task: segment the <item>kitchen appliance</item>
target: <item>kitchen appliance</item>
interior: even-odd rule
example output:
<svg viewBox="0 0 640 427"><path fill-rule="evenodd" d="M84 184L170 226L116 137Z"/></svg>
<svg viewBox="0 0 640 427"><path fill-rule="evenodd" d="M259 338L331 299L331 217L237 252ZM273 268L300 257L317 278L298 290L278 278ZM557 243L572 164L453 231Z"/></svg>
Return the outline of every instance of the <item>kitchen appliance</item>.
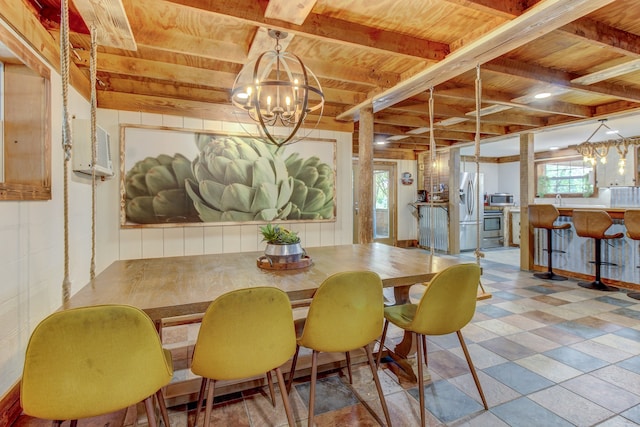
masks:
<svg viewBox="0 0 640 427"><path fill-rule="evenodd" d="M482 238L482 248L489 248L500 247L504 245L504 238L503 223L504 215L501 210L486 210L483 217Z"/></svg>
<svg viewBox="0 0 640 427"><path fill-rule="evenodd" d="M463 172L460 176L459 199L460 225L460 251L474 250L477 246L478 226L482 224L484 215L483 194L484 196L484 173L475 173ZM481 238L483 237L481 232Z"/></svg>
<svg viewBox="0 0 640 427"><path fill-rule="evenodd" d="M497 193L489 195L489 206L514 206L515 202L514 195L509 193Z"/></svg>

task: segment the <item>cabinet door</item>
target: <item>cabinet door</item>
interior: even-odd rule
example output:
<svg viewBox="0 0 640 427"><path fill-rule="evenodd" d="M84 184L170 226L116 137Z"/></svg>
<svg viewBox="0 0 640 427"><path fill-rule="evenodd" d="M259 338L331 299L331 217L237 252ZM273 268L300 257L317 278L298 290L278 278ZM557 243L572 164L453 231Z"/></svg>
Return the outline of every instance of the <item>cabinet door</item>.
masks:
<svg viewBox="0 0 640 427"><path fill-rule="evenodd" d="M621 175L619 171L620 167L619 163L620 159L619 153L615 149L611 149L607 157L607 161L604 165L599 161L596 166L598 187L602 188L606 187L623 186L635 186L635 167L633 149L625 158L625 164L624 173Z"/></svg>
<svg viewBox="0 0 640 427"><path fill-rule="evenodd" d="M520 213L518 212L512 212L511 215L511 229L512 243L519 246L520 244Z"/></svg>

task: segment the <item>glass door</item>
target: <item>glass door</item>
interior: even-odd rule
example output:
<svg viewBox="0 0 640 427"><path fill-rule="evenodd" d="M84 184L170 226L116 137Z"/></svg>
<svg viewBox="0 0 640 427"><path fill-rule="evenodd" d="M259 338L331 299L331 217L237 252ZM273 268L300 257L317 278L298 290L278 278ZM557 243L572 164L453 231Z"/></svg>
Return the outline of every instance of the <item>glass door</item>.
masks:
<svg viewBox="0 0 640 427"><path fill-rule="evenodd" d="M395 163L385 162L374 162L373 169L373 241L395 246L396 240L396 167ZM357 242L358 231L359 197L358 173L359 169L357 163L354 163L353 173L354 207L353 223L354 235L354 242Z"/></svg>

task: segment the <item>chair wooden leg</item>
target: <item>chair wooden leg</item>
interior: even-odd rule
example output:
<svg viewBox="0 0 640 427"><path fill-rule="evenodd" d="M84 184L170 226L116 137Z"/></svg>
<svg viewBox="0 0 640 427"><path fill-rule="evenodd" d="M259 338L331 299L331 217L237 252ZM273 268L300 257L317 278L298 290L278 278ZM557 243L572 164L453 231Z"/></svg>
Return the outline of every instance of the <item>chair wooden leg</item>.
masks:
<svg viewBox="0 0 640 427"><path fill-rule="evenodd" d="M155 410L153 400L153 395L145 399L144 402L145 407L148 420L148 426L151 427L157 427L157 424L155 416Z"/></svg>
<svg viewBox="0 0 640 427"><path fill-rule="evenodd" d="M310 387L309 404L308 425L309 427L313 426L315 397L315 391L317 375L317 365L318 351L313 350L312 357L312 363L311 378Z"/></svg>
<svg viewBox="0 0 640 427"><path fill-rule="evenodd" d="M204 426L209 426L210 422L213 404L214 398L215 380L209 380L209 388L207 396L207 400L205 408L205 421ZM198 426L193 426L196 427Z"/></svg>
<svg viewBox="0 0 640 427"><path fill-rule="evenodd" d="M293 357L292 361L288 380L287 385L287 394L289 394L291 389L292 383L294 378L295 370L297 362L300 346L298 344L296 347L296 351Z"/></svg>
<svg viewBox="0 0 640 427"><path fill-rule="evenodd" d="M51 424L52 427L60 427L63 421L61 420L53 420Z"/></svg>
<svg viewBox="0 0 640 427"><path fill-rule="evenodd" d="M156 393L156 397L160 411L165 427L169 427L170 425L168 413L162 390L163 389L159 389Z"/></svg>
<svg viewBox="0 0 640 427"><path fill-rule="evenodd" d="M273 407L276 407L275 394L271 372L271 371L270 371L266 373L266 375L272 403Z"/></svg>
<svg viewBox="0 0 640 427"><path fill-rule="evenodd" d="M422 350L418 344L417 352L418 376L419 397L420 405L420 409L421 427L425 427L426 425L425 401L424 388L423 363ZM420 339L420 334L413 333L415 341L416 340Z"/></svg>
<svg viewBox="0 0 640 427"><path fill-rule="evenodd" d="M289 426L294 427L295 426L295 422L287 390L287 386L284 379L282 372L279 367L275 369L277 379L281 393L286 414Z"/></svg>
<svg viewBox="0 0 640 427"><path fill-rule="evenodd" d="M462 331L456 331L457 334L468 364L470 370L477 388L484 406L485 410L489 409L478 377L475 368L473 364L469 353L461 332Z"/></svg>
<svg viewBox="0 0 640 427"><path fill-rule="evenodd" d="M388 409L384 395L379 378L378 374L378 370L373 357L372 351L369 345L364 347L367 356L369 365L371 369L373 378L378 392L382 407L388 427L391 427L392 425Z"/></svg>
<svg viewBox="0 0 640 427"><path fill-rule="evenodd" d="M197 427L198 423L199 414L204 400L204 397L208 380L206 378L202 378L196 409L195 419L193 427Z"/></svg>
<svg viewBox="0 0 640 427"><path fill-rule="evenodd" d="M386 337L389 321L385 319L385 321L379 347L378 352L376 359L376 367L379 367L384 347L384 344Z"/></svg>
<svg viewBox="0 0 640 427"><path fill-rule="evenodd" d="M71 420L70 423L70 427L77 427L78 421L79 420Z"/></svg>
<svg viewBox="0 0 640 427"><path fill-rule="evenodd" d="M351 367L351 361L350 354L347 350L347 352L345 352L347 368L349 379L349 384L353 385L353 379Z"/></svg>

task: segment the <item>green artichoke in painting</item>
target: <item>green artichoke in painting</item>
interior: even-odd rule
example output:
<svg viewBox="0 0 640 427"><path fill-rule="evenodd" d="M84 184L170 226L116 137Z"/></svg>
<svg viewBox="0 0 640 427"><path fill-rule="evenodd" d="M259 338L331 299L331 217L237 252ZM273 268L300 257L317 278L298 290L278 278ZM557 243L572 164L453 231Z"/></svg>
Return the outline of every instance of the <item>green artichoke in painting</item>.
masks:
<svg viewBox="0 0 640 427"><path fill-rule="evenodd" d="M163 154L156 157L149 157L137 162L125 175L125 189L126 193L125 206L126 217L129 221L141 224L200 222L198 215L190 198L185 191L185 181L193 178L190 160L180 154L170 155Z"/></svg>
<svg viewBox="0 0 640 427"><path fill-rule="evenodd" d="M334 177L332 168L328 164L321 162L319 158L315 156L306 159L300 158L299 153L293 153L285 161L289 175L294 178L293 193L291 199L292 207L287 219L292 220L306 220L329 219L333 217L334 211Z"/></svg>
<svg viewBox="0 0 640 427"><path fill-rule="evenodd" d="M292 195L294 179L289 176L284 160L266 144L251 138L244 139L237 137L215 136L204 136L200 134L195 137L200 153L192 162L194 179L188 179L186 188L202 221L207 222L230 221L268 221L288 218L292 205L290 201Z"/></svg>

